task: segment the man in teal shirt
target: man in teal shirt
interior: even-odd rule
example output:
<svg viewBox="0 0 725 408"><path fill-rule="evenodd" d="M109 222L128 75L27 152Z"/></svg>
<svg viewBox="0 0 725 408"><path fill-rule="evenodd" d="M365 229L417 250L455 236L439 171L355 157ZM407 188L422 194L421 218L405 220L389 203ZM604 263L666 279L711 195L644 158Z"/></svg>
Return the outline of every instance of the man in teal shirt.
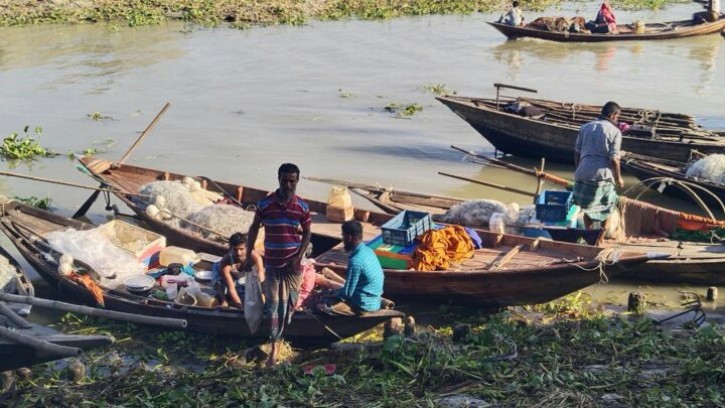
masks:
<svg viewBox="0 0 725 408"><path fill-rule="evenodd" d="M363 243L363 228L361 223L355 220L346 222L342 226L342 235L344 247L349 254L345 285L335 293L340 301L327 307L327 312L334 314L347 315L358 315L379 310L381 306L384 278L383 270L379 261L373 250Z"/></svg>

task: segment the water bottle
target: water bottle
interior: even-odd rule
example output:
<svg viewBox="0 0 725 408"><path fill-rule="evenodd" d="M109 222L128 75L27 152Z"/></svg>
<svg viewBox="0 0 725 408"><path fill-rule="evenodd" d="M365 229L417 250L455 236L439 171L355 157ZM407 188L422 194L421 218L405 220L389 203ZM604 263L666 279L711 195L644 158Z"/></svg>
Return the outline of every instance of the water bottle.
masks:
<svg viewBox="0 0 725 408"><path fill-rule="evenodd" d="M176 298L178 290L177 284L176 280L172 279L168 279L166 282L166 293L170 301L172 301Z"/></svg>

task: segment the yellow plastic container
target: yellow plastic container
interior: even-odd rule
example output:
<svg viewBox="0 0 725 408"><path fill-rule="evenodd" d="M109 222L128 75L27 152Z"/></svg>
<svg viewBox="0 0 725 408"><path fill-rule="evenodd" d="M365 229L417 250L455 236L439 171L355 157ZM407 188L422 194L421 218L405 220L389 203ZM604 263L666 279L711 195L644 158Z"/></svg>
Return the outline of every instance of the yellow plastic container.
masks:
<svg viewBox="0 0 725 408"><path fill-rule="evenodd" d="M354 209L352 205L352 200L347 187L333 186L329 194L327 203L328 205L326 209L326 215L329 220L335 222L344 222L352 219L354 215Z"/></svg>
<svg viewBox="0 0 725 408"><path fill-rule="evenodd" d="M165 267L173 263L179 263L183 265L195 264L200 261L200 256L193 251L188 249L172 246L164 248L160 251L159 260L160 264Z"/></svg>

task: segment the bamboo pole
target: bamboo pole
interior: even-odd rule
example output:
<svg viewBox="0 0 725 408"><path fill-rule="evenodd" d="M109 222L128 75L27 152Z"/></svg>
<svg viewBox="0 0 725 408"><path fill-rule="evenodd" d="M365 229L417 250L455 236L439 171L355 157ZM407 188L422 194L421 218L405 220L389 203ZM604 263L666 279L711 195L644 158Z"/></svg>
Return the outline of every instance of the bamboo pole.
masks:
<svg viewBox="0 0 725 408"><path fill-rule="evenodd" d="M17 303L21 303L54 309L63 311L83 314L91 316L142 324L152 325L176 329L185 329L188 321L184 319L168 318L142 315L101 309L34 297L15 295L4 293L0 293L0 300Z"/></svg>
<svg viewBox="0 0 725 408"><path fill-rule="evenodd" d="M573 184L570 181L552 174L550 173L539 172L529 169L497 159L487 157L465 149L452 145L451 146L453 149L483 160L489 162L493 163L512 170L539 178L543 178L548 181L554 184L568 188Z"/></svg>
<svg viewBox="0 0 725 408"><path fill-rule="evenodd" d="M147 127L132 145L122 157L118 162L118 165L123 164L134 150L146 136L151 129L155 126L162 115L163 115L170 105L168 101L161 110Z"/></svg>
<svg viewBox="0 0 725 408"><path fill-rule="evenodd" d="M106 191L109 192L115 192L114 190L106 188L88 186L64 181L51 179L32 176L9 172L4 171L0 171L0 175L3 176L13 177L55 184L97 191L102 192Z"/></svg>
<svg viewBox="0 0 725 408"><path fill-rule="evenodd" d="M478 184L499 189L506 191L524 195L532 197L536 197L533 193L511 187L505 186L498 184L492 183L485 181L455 175L442 172L438 172L438 174L449 177L471 182Z"/></svg>
<svg viewBox="0 0 725 408"><path fill-rule="evenodd" d="M16 343L33 348L33 349L47 353L51 355L67 357L76 356L80 355L83 351L79 348L59 345L32 337L9 329L4 327L0 327L0 337L4 337Z"/></svg>

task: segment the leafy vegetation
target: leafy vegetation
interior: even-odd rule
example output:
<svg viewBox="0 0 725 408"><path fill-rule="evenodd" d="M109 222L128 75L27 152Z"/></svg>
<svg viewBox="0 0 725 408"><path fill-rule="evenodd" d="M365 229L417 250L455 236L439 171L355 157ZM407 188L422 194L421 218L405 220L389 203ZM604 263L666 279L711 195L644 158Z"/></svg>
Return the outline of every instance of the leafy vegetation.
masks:
<svg viewBox="0 0 725 408"><path fill-rule="evenodd" d="M397 17L439 14L467 14L502 10L502 3L498 0L327 0L316 1L296 0L228 0L224 1L202 0L103 0L90 2L72 1L46 1L22 0L4 3L0 10L0 26L27 25L42 23L91 23L102 22L111 23L108 30L115 31L121 23L131 27L158 24L170 19L187 21L198 25L211 26L227 23L232 27L245 29L255 25L275 25L279 24L302 25L313 19L322 20L337 20L351 18L370 20L388 19ZM658 9L677 0L613 0L614 8L633 9ZM523 9L540 11L552 5L561 4L560 0L533 0L522 3Z"/></svg>
<svg viewBox="0 0 725 408"><path fill-rule="evenodd" d="M20 136L16 131L3 139L3 143L0 147L0 154L4 159L13 160L18 160L33 159L39 157L52 157L57 154L41 146L33 137L29 132L30 126L26 125L24 129L24 135ZM42 129L39 125L34 128L34 134L38 135L42 134Z"/></svg>
<svg viewBox="0 0 725 408"><path fill-rule="evenodd" d="M407 104L389 103L384 109L389 112L394 113L399 117L409 117L423 110L423 106L417 103Z"/></svg>
<svg viewBox="0 0 725 408"><path fill-rule="evenodd" d="M455 95L457 92L448 88L445 84L428 84L422 86L421 89L426 92L441 96L444 95Z"/></svg>
<svg viewBox="0 0 725 408"><path fill-rule="evenodd" d="M28 205L42 209L46 210L49 209L53 199L49 197L41 198L34 196L26 197L22 197L14 196L13 199L14 199Z"/></svg>
<svg viewBox="0 0 725 408"><path fill-rule="evenodd" d="M35 406L50 403L63 406L104 405L175 407L182 406L344 406L348 407L391 406L435 406L441 396L465 394L499 406L604 406L613 400L620 406L721 406L725 401L722 385L725 381L725 330L717 326L663 330L647 318L610 315L590 306L588 297L576 294L542 306L510 309L491 316L468 309L452 309L441 314L444 323L408 337L393 336L381 341L380 331L362 337L375 343L338 350L309 350L292 353L288 362L274 369L262 369L243 341L215 336L157 330L67 314L60 323L65 332L81 334L113 334L117 340L112 347L85 354L86 378L71 385L67 365L50 363L35 369L35 379L20 381L16 390L0 396L0 404L10 402L17 406ZM313 366L333 367L329 373ZM458 329L464 324L468 329L463 336Z"/></svg>

